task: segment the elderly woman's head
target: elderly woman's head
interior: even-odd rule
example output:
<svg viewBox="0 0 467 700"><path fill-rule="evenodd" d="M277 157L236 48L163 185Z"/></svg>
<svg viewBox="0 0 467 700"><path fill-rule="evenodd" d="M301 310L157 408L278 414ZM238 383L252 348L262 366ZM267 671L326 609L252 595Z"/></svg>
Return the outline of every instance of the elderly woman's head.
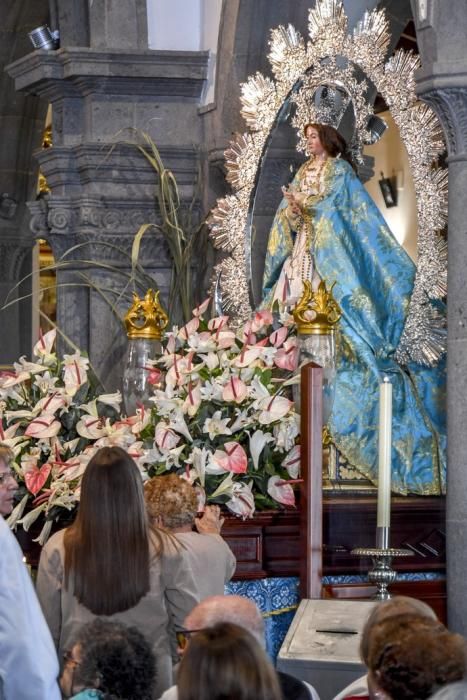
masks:
<svg viewBox="0 0 467 700"><path fill-rule="evenodd" d="M378 697L378 691L383 691L387 697L393 700L423 700L429 697L439 688L445 685L463 679L466 666L466 651L464 639L459 635L451 633L438 621L424 617L408 614L386 619L374 625L369 635L368 658L368 681L371 697Z"/></svg>
<svg viewBox="0 0 467 700"><path fill-rule="evenodd" d="M169 530L176 530L187 526L192 527L196 517L198 507L196 490L188 482L174 474L163 476L157 476L147 481L144 488L146 507L150 521Z"/></svg>

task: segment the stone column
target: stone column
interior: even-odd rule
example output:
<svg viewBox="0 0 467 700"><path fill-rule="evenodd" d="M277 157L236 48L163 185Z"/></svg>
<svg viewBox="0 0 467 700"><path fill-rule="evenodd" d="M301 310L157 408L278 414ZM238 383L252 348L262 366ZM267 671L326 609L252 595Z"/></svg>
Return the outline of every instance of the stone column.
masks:
<svg viewBox="0 0 467 700"><path fill-rule="evenodd" d="M466 534L467 530L467 390L467 227L465 215L465 205L467 193L467 62L465 58L465 47L467 43L467 14L464 0L452 0L448 13L442 3L434 0L419 0L413 3L422 66L417 79L417 91L421 98L429 103L437 112L445 133L448 151L449 186L448 235L448 368L447 391L448 426L447 515L447 567L448 621L450 628L467 635L467 600L465 594L465 577L467 570Z"/></svg>
<svg viewBox="0 0 467 700"><path fill-rule="evenodd" d="M80 11L85 21L85 4L63 1L57 7L62 47L56 51L36 51L7 67L17 90L40 95L52 104L52 147L36 154L52 192L43 199L30 203L33 234L48 239L56 260L66 254L66 267L61 268L58 275L58 325L75 344L88 351L92 362L107 391L120 386L126 337L121 323L111 309L112 302L121 317L130 303L118 295L126 288L128 298L131 244L138 229L143 223L161 223L155 197L157 177L152 167L136 148L122 143L135 140L134 129L147 131L158 147L165 165L173 172L178 182L182 209L187 210L196 196L200 126L197 111L207 69L207 54L200 52L159 52L141 48L147 41L147 29L142 0L97 0L88 8L91 16L88 47L64 45L73 11ZM165 295L168 289L172 263L162 235L153 230L143 237L140 259L148 276L139 289L140 293L154 280ZM196 200L192 215L195 219L201 215ZM86 27L80 30L81 37L87 34Z"/></svg>

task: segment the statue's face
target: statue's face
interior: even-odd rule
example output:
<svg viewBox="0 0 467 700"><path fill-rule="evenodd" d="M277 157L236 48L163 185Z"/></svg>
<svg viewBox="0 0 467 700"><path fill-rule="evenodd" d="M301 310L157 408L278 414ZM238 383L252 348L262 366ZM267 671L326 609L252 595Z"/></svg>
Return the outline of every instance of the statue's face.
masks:
<svg viewBox="0 0 467 700"><path fill-rule="evenodd" d="M306 129L307 147L308 153L312 156L321 156L327 153L326 152L320 140L319 134L315 127L310 126Z"/></svg>

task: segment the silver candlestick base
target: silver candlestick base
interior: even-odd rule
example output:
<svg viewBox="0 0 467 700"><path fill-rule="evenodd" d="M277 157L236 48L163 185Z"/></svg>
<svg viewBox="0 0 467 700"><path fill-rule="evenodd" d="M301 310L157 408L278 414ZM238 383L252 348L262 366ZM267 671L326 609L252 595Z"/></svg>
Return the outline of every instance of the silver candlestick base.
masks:
<svg viewBox="0 0 467 700"><path fill-rule="evenodd" d="M386 600L392 597L387 587L395 581L397 574L391 567L392 557L405 557L414 555L411 550L386 547L387 548L356 548L351 551L352 555L364 557L371 557L373 562L373 569L368 572L368 577L369 581L377 586L376 600Z"/></svg>

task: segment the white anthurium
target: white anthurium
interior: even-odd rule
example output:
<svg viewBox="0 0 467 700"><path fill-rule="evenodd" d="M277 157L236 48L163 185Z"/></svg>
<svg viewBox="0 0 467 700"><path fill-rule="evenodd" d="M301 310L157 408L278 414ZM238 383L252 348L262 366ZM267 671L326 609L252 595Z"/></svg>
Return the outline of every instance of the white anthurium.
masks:
<svg viewBox="0 0 467 700"><path fill-rule="evenodd" d="M194 441L190 433L182 411L181 409L178 409L172 413L169 418L169 427L173 429L176 432L186 437L189 442Z"/></svg>
<svg viewBox="0 0 467 700"><path fill-rule="evenodd" d="M190 381L187 387L187 395L182 407L183 412L190 417L195 416L198 411L200 405L202 401L202 399L199 382L195 385Z"/></svg>
<svg viewBox="0 0 467 700"><path fill-rule="evenodd" d="M95 440L105 436L107 433L106 427L104 422L101 418L97 418L91 415L81 417L76 426L76 432L82 437Z"/></svg>
<svg viewBox="0 0 467 700"><path fill-rule="evenodd" d="M17 431L20 426L20 422L12 424L7 428L3 428L1 420L0 421L0 441L3 442L6 440L14 438Z"/></svg>
<svg viewBox="0 0 467 700"><path fill-rule="evenodd" d="M66 393L73 396L82 385L87 382L87 371L89 366L89 362L88 358L82 356L78 351L71 355L64 354L64 360L63 379L65 386Z"/></svg>
<svg viewBox="0 0 467 700"><path fill-rule="evenodd" d="M172 351L170 352L165 352L161 355L157 361L157 365L162 365L166 369L170 369L176 361L183 359L181 354L177 354Z"/></svg>
<svg viewBox="0 0 467 700"><path fill-rule="evenodd" d="M293 406L293 402L285 397L278 395L274 395L276 396L264 398L259 401L258 407L260 411L258 418L258 421L262 424L270 424L283 418L290 410Z"/></svg>
<svg viewBox="0 0 467 700"><path fill-rule="evenodd" d="M295 506L295 495L292 487L289 482L285 481L276 475L270 477L268 481L267 492L275 501L284 505L291 506Z"/></svg>
<svg viewBox="0 0 467 700"><path fill-rule="evenodd" d="M193 309L192 314L195 317L203 316L203 315L208 308L210 303L211 303L211 298L209 297L206 299L200 304Z"/></svg>
<svg viewBox="0 0 467 700"><path fill-rule="evenodd" d="M33 354L35 357L39 357L48 364L56 361L56 357L52 350L54 346L56 338L56 329L52 329L44 335L41 334L39 339L35 345L33 349Z"/></svg>
<svg viewBox="0 0 467 700"><path fill-rule="evenodd" d="M177 446L181 439L180 435L176 433L173 429L171 429L166 421L160 421L155 428L155 443L159 449L165 450L169 450Z"/></svg>
<svg viewBox="0 0 467 700"><path fill-rule="evenodd" d="M199 327L200 321L198 317L194 317L178 331L178 338L183 339L181 340L187 341L195 334Z"/></svg>
<svg viewBox="0 0 467 700"><path fill-rule="evenodd" d="M232 433L231 429L227 426L230 421L230 418L223 419L221 410L219 410L214 413L212 417L205 420L203 427L203 432L209 435L210 440L213 440L216 436L223 435L231 435Z"/></svg>
<svg viewBox="0 0 467 700"><path fill-rule="evenodd" d="M234 332L230 330L223 329L217 332L216 332L214 336L218 349L228 349L232 347L236 344L236 336Z"/></svg>
<svg viewBox="0 0 467 700"><path fill-rule="evenodd" d="M262 452L266 444L274 441L274 438L272 434L268 432L265 433L261 430L257 430L252 434L248 433L249 435L249 442L250 454L253 461L254 469L257 470L259 465L259 459Z"/></svg>
<svg viewBox="0 0 467 700"><path fill-rule="evenodd" d="M55 413L60 409L62 413L67 410L71 400L66 394L56 391L51 394L42 398L36 405L34 408L34 413L46 412L47 413Z"/></svg>
<svg viewBox="0 0 467 700"><path fill-rule="evenodd" d="M240 516L244 519L251 517L255 511L255 507L254 496L251 489L251 481L248 485L242 482L234 482L231 493L231 499L226 504L227 508L232 512Z"/></svg>
<svg viewBox="0 0 467 700"><path fill-rule="evenodd" d="M282 466L286 469L289 475L292 479L296 479L299 475L300 471L300 445L294 445L282 462Z"/></svg>
<svg viewBox="0 0 467 700"><path fill-rule="evenodd" d="M143 406L142 406L138 408L137 407L135 416L131 416L128 420L131 427L131 431L136 435L146 428L151 421L151 411L147 409Z"/></svg>
<svg viewBox="0 0 467 700"><path fill-rule="evenodd" d="M72 481L79 478L83 475L88 463L90 459L89 455L83 453L83 454L72 457L61 465L60 470L60 477L66 481Z"/></svg>
<svg viewBox="0 0 467 700"><path fill-rule="evenodd" d="M240 354L233 359L232 365L239 368L248 367L252 365L260 358L262 348L258 346L251 347L247 347L241 350Z"/></svg>
<svg viewBox="0 0 467 700"><path fill-rule="evenodd" d="M227 325L229 320L229 316L225 315L220 315L222 316L218 316L211 318L208 322L208 329L214 333L219 331Z"/></svg>
<svg viewBox="0 0 467 700"><path fill-rule="evenodd" d="M108 394L102 394L97 397L96 401L110 406L117 412L119 412L122 401L122 395L120 391L116 391L116 392Z"/></svg>
<svg viewBox="0 0 467 700"><path fill-rule="evenodd" d="M229 473L225 479L219 485L215 491L211 494L210 498L213 499L219 496L224 495L231 495L234 485L233 478L233 474Z"/></svg>
<svg viewBox="0 0 467 700"><path fill-rule="evenodd" d="M55 390L55 386L59 377L51 375L49 369L47 371L40 375L36 375L33 384L38 387L39 390L43 395L51 393Z"/></svg>
<svg viewBox="0 0 467 700"><path fill-rule="evenodd" d="M31 376L29 372L23 371L18 373L8 372L3 372L0 376L0 389L5 390L11 389L11 388L29 380Z"/></svg>
<svg viewBox="0 0 467 700"><path fill-rule="evenodd" d="M276 441L276 445L279 450L287 451L291 450L295 443L295 439L298 435L300 431L300 415L293 413L287 416L276 425L274 425L273 432Z"/></svg>
<svg viewBox="0 0 467 700"><path fill-rule="evenodd" d="M25 435L32 438L41 439L50 438L56 436L62 427L60 422L55 417L53 414L42 414L30 422L25 431Z"/></svg>

